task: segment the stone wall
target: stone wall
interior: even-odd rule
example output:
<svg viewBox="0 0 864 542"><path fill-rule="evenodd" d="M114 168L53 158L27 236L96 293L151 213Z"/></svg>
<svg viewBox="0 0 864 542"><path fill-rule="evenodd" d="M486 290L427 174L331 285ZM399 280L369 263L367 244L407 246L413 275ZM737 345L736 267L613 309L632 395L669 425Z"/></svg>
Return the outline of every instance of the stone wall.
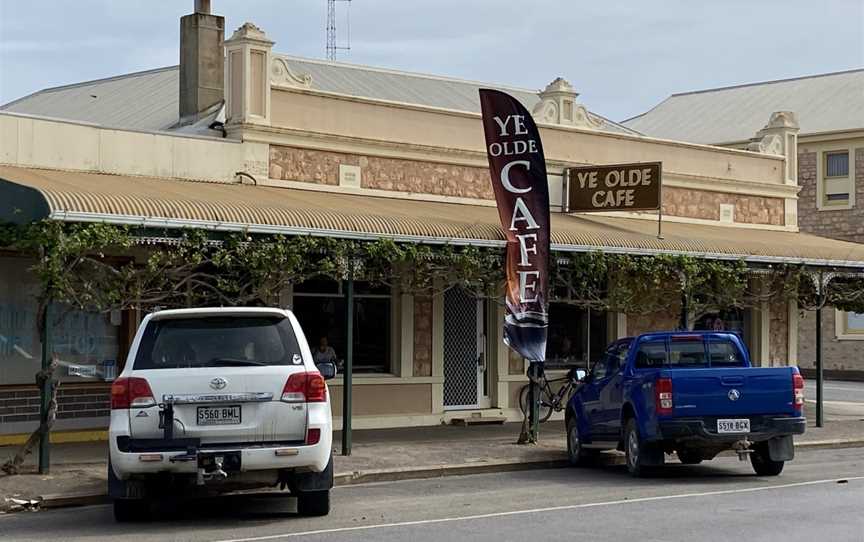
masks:
<svg viewBox="0 0 864 542"><path fill-rule="evenodd" d="M361 186L364 188L490 200L494 198L487 168L331 152L270 145L269 178L329 185L338 185L339 164L361 166ZM784 225L784 204L783 199L667 187L663 191L663 211L665 215L712 220L720 220L720 204L733 204L735 208L734 221L741 223Z"/></svg>
<svg viewBox="0 0 864 542"><path fill-rule="evenodd" d="M831 307L826 307L822 312L822 332L823 366L826 370L841 371L855 371L864 376L864 341L856 340L837 340L835 332L835 310ZM798 352L799 366L803 368L815 368L816 351L815 347L816 333L816 318L815 311L802 311L799 323Z"/></svg>
<svg viewBox="0 0 864 542"><path fill-rule="evenodd" d="M676 306L666 311L644 314L627 314L627 336L635 336L644 333L654 331L665 331L678 329L680 321L680 304L676 304Z"/></svg>
<svg viewBox="0 0 864 542"><path fill-rule="evenodd" d="M854 163L850 163L850 171L854 168L855 180L855 197L856 203L854 209L827 210L817 211L817 162L822 152L798 152L798 178L801 188L798 205L799 226L802 231L822 236L860 243L864 243L864 148L857 148L854 154Z"/></svg>
<svg viewBox="0 0 864 542"><path fill-rule="evenodd" d="M771 302L769 306L769 361L771 366L784 366L788 364L788 302L784 299L779 299Z"/></svg>
<svg viewBox="0 0 864 542"><path fill-rule="evenodd" d="M665 187L663 191L663 215L703 219L708 220L720 220L720 204L731 204L735 206L734 213L734 221L740 223L778 225L784 225L784 201L779 198L774 198L695 190L673 187Z"/></svg>
<svg viewBox="0 0 864 542"><path fill-rule="evenodd" d="M422 297L418 296L414 298L414 351L413 376L418 377L427 377L432 375L432 353L433 331L433 318L432 301L431 297Z"/></svg>
<svg viewBox="0 0 864 542"><path fill-rule="evenodd" d="M270 178L333 185L338 184L339 164L361 166L361 186L365 188L483 199L494 199L488 168L454 165L403 159L386 158L338 153L326 151L316 151L271 145L270 158Z"/></svg>

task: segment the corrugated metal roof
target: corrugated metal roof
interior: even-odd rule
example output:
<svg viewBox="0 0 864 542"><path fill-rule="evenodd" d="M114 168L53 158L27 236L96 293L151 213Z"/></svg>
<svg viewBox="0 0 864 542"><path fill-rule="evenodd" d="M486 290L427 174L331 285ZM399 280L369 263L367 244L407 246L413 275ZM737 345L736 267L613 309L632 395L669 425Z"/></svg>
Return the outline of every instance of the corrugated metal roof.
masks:
<svg viewBox="0 0 864 542"><path fill-rule="evenodd" d="M43 90L0 107L4 111L94 123L119 128L146 130L167 130L179 121L179 66L164 68ZM474 112L479 112L478 89L482 87L497 88L510 93L524 104L529 111L540 101L536 91L485 83L344 63L278 55L287 61L294 73L311 75L312 89L361 97ZM615 132L636 133L595 113L590 114L602 125L602 129Z"/></svg>
<svg viewBox="0 0 864 542"><path fill-rule="evenodd" d="M750 140L767 122L774 111L792 111L796 113L801 128L800 135L841 130L864 129L864 68L842 72L699 91L672 95L649 111L622 123L648 136L699 143L716 144Z"/></svg>
<svg viewBox="0 0 864 542"><path fill-rule="evenodd" d="M305 233L346 237L385 236L397 239L433 242L502 244L503 240L496 207L407 200L217 182L197 182L0 166L0 220L15 220L21 208L41 208L52 218L72 220L101 220L142 224L180 226L179 221L202 227L289 233ZM553 214L551 225L553 246L559 250L601 250L639 254L660 253L686 253L704 257L766 261L783 261L864 268L864 245L822 238L800 233L751 229L737 230L728 227L667 222L663 227L663 240L656 237L656 221L591 215L576 216Z"/></svg>
<svg viewBox="0 0 864 542"><path fill-rule="evenodd" d="M152 131L169 129L179 121L179 69L175 66L60 87L45 89L0 107L4 111L92 123L113 127Z"/></svg>

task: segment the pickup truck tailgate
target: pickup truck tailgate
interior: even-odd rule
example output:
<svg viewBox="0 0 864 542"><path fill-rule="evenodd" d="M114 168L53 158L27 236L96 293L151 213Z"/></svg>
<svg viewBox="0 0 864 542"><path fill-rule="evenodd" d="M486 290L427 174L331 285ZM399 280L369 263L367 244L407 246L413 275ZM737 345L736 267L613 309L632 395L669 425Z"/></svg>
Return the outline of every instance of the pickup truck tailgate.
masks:
<svg viewBox="0 0 864 542"><path fill-rule="evenodd" d="M793 414L793 369L785 367L778 368L750 368L680 369L665 371L662 376L671 378L673 385L673 399L674 417L698 416L722 416L776 414Z"/></svg>

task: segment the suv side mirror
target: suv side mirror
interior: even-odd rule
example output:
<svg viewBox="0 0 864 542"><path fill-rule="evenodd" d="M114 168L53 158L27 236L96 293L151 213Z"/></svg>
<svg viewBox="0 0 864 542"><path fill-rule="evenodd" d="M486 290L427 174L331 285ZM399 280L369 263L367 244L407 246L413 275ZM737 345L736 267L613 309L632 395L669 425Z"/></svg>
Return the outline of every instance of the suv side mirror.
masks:
<svg viewBox="0 0 864 542"><path fill-rule="evenodd" d="M337 370L335 362L326 361L318 364L317 363L317 367L322 376L326 380L334 379L337 374Z"/></svg>

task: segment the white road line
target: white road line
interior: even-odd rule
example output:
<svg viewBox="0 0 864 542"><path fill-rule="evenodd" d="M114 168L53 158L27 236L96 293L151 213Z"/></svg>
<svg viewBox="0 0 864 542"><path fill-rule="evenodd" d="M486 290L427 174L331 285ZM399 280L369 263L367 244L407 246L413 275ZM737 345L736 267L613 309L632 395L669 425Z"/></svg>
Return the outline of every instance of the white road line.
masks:
<svg viewBox="0 0 864 542"><path fill-rule="evenodd" d="M305 531L245 538L227 539L219 540L214 542L255 542L327 534L399 527L444 523L539 513L648 502L688 498L756 492L823 484L835 483L841 480L853 481L864 480L864 476L809 481L778 485L683 494L656 496L610 501L567 505L474 515L410 521Z"/></svg>

